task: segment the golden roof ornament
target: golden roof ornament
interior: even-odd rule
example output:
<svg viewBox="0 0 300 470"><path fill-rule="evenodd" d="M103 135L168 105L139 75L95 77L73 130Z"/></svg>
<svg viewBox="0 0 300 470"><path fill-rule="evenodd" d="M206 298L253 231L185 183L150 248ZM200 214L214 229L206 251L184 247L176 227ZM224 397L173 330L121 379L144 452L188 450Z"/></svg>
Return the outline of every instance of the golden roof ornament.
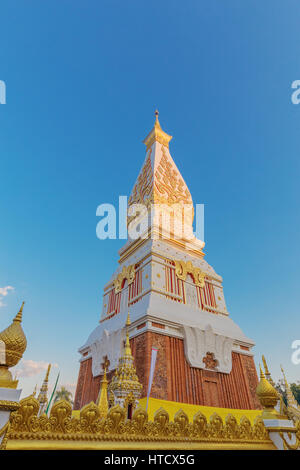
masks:
<svg viewBox="0 0 300 470"><path fill-rule="evenodd" d="M262 361L264 366L265 374L266 379L270 382L272 386L275 386L275 384L273 380L269 371L267 363L264 355L262 355Z"/></svg>
<svg viewBox="0 0 300 470"><path fill-rule="evenodd" d="M124 405L127 397L131 392L137 402L141 395L142 388L142 384L140 383L136 373L136 369L134 365L134 359L132 355L129 338L130 317L128 312L126 324L126 338L123 353L119 360L118 366L112 379L108 387L109 393L113 392L115 399L116 404Z"/></svg>
<svg viewBox="0 0 300 470"><path fill-rule="evenodd" d="M293 394L289 384L288 384L285 373L281 364L281 370L283 374L285 385L286 394L287 398L287 403L288 407L294 407L300 409L300 408Z"/></svg>
<svg viewBox="0 0 300 470"><path fill-rule="evenodd" d="M12 374L8 369L17 365L21 359L25 350L26 350L27 342L26 337L21 326L23 309L25 302L23 302L19 311L15 317L11 325L0 333L0 349L3 349L3 354L0 355L0 387L9 388L17 388L18 381L12 379Z"/></svg>
<svg viewBox="0 0 300 470"><path fill-rule="evenodd" d="M108 403L107 390L108 382L106 374L106 366L104 369L104 374L103 378L101 382L101 386L97 401L97 403L100 413L100 417L102 418L106 418L108 411Z"/></svg>
<svg viewBox="0 0 300 470"><path fill-rule="evenodd" d="M279 394L271 384L266 378L260 364L260 381L256 389L256 393L263 408L262 419L275 419L279 417L274 407L275 407L279 399Z"/></svg>
<svg viewBox="0 0 300 470"><path fill-rule="evenodd" d="M153 129L150 132L144 140L143 142L146 146L148 150L152 145L155 141L157 141L163 145L167 147L169 147L169 143L172 138L173 137L169 135L163 131L160 125L158 118L159 113L157 109L155 112L155 117L156 117Z"/></svg>
<svg viewBox="0 0 300 470"><path fill-rule="evenodd" d="M51 364L49 364L47 370L45 378L42 385L40 389L40 392L37 398L37 399L40 404L40 406L39 415L43 414L46 409L48 402L48 396L47 398L48 390L48 384L49 376L51 368Z"/></svg>

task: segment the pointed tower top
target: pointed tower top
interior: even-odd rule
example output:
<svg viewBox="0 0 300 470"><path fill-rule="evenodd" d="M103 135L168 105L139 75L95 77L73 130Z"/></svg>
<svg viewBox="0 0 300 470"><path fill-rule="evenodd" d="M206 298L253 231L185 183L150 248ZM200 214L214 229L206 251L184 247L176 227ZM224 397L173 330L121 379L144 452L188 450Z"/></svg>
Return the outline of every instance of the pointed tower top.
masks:
<svg viewBox="0 0 300 470"><path fill-rule="evenodd" d="M261 366L261 364L259 364L260 372L260 379L265 379L266 378Z"/></svg>
<svg viewBox="0 0 300 470"><path fill-rule="evenodd" d="M286 390L287 402L288 406L293 406L297 408L299 408L298 402L296 400L288 382L287 381L285 373L283 368L281 364L281 370L283 374L285 385Z"/></svg>
<svg viewBox="0 0 300 470"><path fill-rule="evenodd" d="M48 367L47 372L45 378L45 382L48 382L50 370L51 368L51 364L49 364Z"/></svg>
<svg viewBox="0 0 300 470"><path fill-rule="evenodd" d="M262 355L262 359L264 367L265 373L265 375L267 379L271 384L272 385L274 386L275 384L273 380L269 371L267 363L264 355Z"/></svg>
<svg viewBox="0 0 300 470"><path fill-rule="evenodd" d="M129 312L128 310L128 314L126 322L126 339L124 351L125 356L132 356L132 354L129 339L129 333L130 319Z"/></svg>
<svg viewBox="0 0 300 470"><path fill-rule="evenodd" d="M159 113L157 109L155 112L155 121L153 129L152 129L143 142L146 146L148 150L153 144L156 141L167 147L169 147L169 143L172 138L173 137L169 135L162 130L160 123L158 119L158 117Z"/></svg>
<svg viewBox="0 0 300 470"><path fill-rule="evenodd" d="M263 414L264 419L276 416L276 411L274 408L276 405L279 398L278 392L275 389L266 378L264 373L260 364L259 363L260 371L260 380L258 385L256 389L256 393L258 397L260 402L264 409Z"/></svg>
<svg viewBox="0 0 300 470"><path fill-rule="evenodd" d="M100 413L100 417L104 419L107 415L108 409L108 403L107 390L108 382L106 374L106 366L104 369L104 374L103 378L101 382L101 385L96 404L98 405Z"/></svg>
<svg viewBox="0 0 300 470"><path fill-rule="evenodd" d="M22 320L22 315L23 309L25 302L23 301L20 309L18 313L14 319L13 321L16 322L20 322L21 324Z"/></svg>

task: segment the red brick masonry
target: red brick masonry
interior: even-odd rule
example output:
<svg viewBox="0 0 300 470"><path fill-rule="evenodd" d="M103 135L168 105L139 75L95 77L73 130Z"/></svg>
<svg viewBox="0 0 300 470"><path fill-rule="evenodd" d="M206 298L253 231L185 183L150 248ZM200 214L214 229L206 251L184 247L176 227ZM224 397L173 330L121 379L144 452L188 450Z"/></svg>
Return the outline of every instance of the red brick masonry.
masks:
<svg viewBox="0 0 300 470"><path fill-rule="evenodd" d="M191 367L185 359L183 340L148 331L130 340L131 347L135 360L138 377L143 386L142 396L146 396L147 390L152 346L158 347L158 353L151 395L155 398L186 403L229 408L246 409L255 409L260 408L255 392L258 380L253 358L254 357L232 352L232 373L227 374ZM96 401L99 392L101 376L92 377L91 358L81 362L78 379L74 405L74 409L79 409L91 401ZM113 372L107 375L110 381Z"/></svg>

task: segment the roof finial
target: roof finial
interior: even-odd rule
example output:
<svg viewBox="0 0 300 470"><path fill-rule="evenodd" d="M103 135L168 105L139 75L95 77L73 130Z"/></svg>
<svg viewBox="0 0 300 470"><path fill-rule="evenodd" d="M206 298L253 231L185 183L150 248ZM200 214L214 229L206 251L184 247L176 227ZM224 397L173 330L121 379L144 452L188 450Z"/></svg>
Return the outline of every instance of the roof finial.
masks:
<svg viewBox="0 0 300 470"><path fill-rule="evenodd" d="M127 327L130 326L131 322L130 321L130 314L128 310L128 312L126 324Z"/></svg>
<svg viewBox="0 0 300 470"><path fill-rule="evenodd" d="M297 408L299 407L298 402L297 402L293 393L288 382L282 365L281 366L281 370L283 374L285 385L285 389L287 398L287 402L288 406L293 406Z"/></svg>
<svg viewBox="0 0 300 470"><path fill-rule="evenodd" d="M22 320L22 315L23 309L25 302L23 301L20 309L18 313L14 319L13 321L16 322L20 322L21 324Z"/></svg>
<svg viewBox="0 0 300 470"><path fill-rule="evenodd" d="M172 138L173 137L165 133L162 129L158 118L159 114L159 112L156 108L155 113L155 121L153 129L150 132L144 141L143 141L147 148L147 150L151 147L154 142L156 141L160 143L168 148L169 146L169 142Z"/></svg>
<svg viewBox="0 0 300 470"><path fill-rule="evenodd" d="M264 355L262 355L262 359L264 367L265 372L265 376L267 380L271 383L271 385L275 386L275 384L273 380L269 371L267 363Z"/></svg>
<svg viewBox="0 0 300 470"><path fill-rule="evenodd" d="M161 128L160 123L158 118L159 114L159 112L156 108L155 112L155 116L156 118L155 122L154 127L161 130Z"/></svg>
<svg viewBox="0 0 300 470"><path fill-rule="evenodd" d="M124 351L125 355L129 355L130 356L132 355L130 346L129 335L129 327L131 323L130 320L130 315L128 310L128 314L126 322L126 334L125 349Z"/></svg>

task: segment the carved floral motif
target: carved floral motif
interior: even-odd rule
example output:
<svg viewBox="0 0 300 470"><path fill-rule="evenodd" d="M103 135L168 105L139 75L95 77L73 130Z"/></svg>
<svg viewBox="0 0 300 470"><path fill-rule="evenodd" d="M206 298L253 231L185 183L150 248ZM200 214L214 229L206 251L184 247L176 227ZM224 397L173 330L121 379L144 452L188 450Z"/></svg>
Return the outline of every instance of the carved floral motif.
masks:
<svg viewBox="0 0 300 470"><path fill-rule="evenodd" d="M170 422L169 414L162 407L156 411L153 422L149 422L147 412L140 407L135 410L131 420L126 420L125 409L118 405L111 407L105 419L99 416L99 408L92 402L81 409L79 418L72 417L71 405L62 399L52 406L49 418L45 415L37 417L39 405L38 401L31 396L20 401L20 408L11 415L8 439L27 440L62 440L66 439L76 441L86 440L91 441L103 441L108 439L117 441L121 440L136 439L146 441L160 440L167 441L215 442L216 438L220 442L249 442L253 444L261 442L270 443L266 429L261 418L257 417L252 427L247 417L242 417L239 424L234 416L228 415L224 423L222 419L217 413L213 414L208 423L205 416L200 412L196 413L191 424L184 410L179 410L174 417L174 422Z"/></svg>

